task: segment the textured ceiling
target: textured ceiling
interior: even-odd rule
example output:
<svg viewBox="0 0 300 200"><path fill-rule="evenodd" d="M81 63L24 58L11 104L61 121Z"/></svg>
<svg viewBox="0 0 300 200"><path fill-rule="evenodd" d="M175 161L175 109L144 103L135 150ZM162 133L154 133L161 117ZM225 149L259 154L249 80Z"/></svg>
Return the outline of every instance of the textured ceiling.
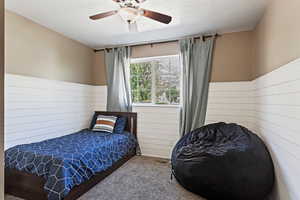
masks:
<svg viewBox="0 0 300 200"><path fill-rule="evenodd" d="M141 5L141 7L167 14L173 16L173 21L167 25L142 17L138 21L139 33L129 33L127 26L118 15L112 16L101 20L95 21L90 20L89 16L98 13L118 9L118 4L110 0L10 0L6 0L6 9L10 10L75 40L94 48L98 48L116 45L136 43L150 41L164 40L202 33L208 33L215 32L222 33L249 30L253 29L260 18L267 3L267 0L148 0Z"/></svg>

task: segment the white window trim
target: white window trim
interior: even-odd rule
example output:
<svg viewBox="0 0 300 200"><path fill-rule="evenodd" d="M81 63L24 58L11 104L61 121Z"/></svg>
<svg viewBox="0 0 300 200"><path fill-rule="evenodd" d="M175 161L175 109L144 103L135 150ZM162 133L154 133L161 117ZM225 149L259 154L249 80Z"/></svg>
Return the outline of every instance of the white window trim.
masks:
<svg viewBox="0 0 300 200"><path fill-rule="evenodd" d="M136 58L132 58L130 59L130 63L135 63L146 62L151 61L157 59L165 58L174 57L179 57L179 54L177 54L173 55L159 56L152 57L148 57Z"/></svg>
<svg viewBox="0 0 300 200"><path fill-rule="evenodd" d="M135 107L162 107L175 108L179 108L183 105L179 104L161 104L145 103L133 103L132 106Z"/></svg>

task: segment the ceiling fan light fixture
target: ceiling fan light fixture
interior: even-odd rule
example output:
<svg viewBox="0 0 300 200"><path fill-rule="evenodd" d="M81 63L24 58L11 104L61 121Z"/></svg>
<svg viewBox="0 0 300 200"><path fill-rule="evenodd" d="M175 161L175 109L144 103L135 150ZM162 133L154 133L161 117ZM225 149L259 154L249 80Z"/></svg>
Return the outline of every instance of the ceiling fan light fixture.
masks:
<svg viewBox="0 0 300 200"><path fill-rule="evenodd" d="M125 22L130 23L135 23L141 15L141 13L138 9L129 7L123 7L119 9L118 13Z"/></svg>

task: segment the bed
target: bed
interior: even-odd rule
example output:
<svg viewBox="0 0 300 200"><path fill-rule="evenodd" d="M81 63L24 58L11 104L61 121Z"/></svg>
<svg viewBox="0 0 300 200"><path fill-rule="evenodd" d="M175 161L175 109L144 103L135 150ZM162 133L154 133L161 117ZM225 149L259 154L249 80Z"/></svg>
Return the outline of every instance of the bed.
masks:
<svg viewBox="0 0 300 200"><path fill-rule="evenodd" d="M137 140L137 114L129 112L107 112L97 111L94 115L110 115L128 118L124 132L120 134L111 134L103 132L94 132L89 129L85 129L76 133L36 143L21 145L8 149L5 153L5 193L26 199L35 200L41 200L45 199L54 200L71 200L76 199L102 180L122 165L136 154Z"/></svg>

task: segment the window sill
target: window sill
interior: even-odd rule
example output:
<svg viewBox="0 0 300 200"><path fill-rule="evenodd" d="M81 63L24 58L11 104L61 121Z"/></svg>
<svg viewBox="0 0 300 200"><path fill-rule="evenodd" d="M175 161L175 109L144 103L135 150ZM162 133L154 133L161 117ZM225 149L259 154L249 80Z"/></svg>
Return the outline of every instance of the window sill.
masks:
<svg viewBox="0 0 300 200"><path fill-rule="evenodd" d="M141 103L136 103L131 106L136 107L157 107L172 108L180 108L181 106L180 104L176 105L159 104L155 104L147 103L145 104Z"/></svg>

